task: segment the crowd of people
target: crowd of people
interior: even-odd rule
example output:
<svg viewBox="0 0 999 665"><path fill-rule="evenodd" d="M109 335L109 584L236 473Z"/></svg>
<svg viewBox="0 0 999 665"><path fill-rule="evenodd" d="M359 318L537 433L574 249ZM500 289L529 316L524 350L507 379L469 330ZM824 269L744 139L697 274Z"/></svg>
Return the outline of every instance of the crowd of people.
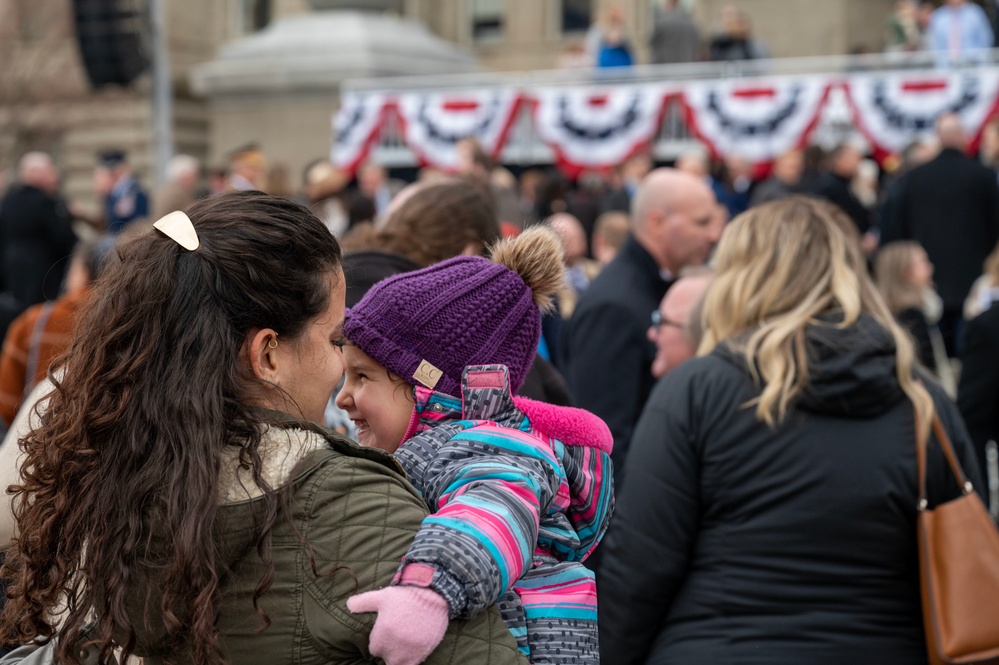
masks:
<svg viewBox="0 0 999 665"><path fill-rule="evenodd" d="M891 54L931 52L941 66L974 62L982 58L982 52L996 45L999 32L999 4L994 0L947 0L940 2L925 0L899 0L886 21L882 44L856 44L851 47L851 54L867 54L882 50ZM657 0L654 4L652 24L647 36L650 64L675 64L704 61L717 62L740 62L771 58L770 50L754 33L751 17L745 8L733 4L722 7L711 32L705 34L681 0ZM630 66L639 63L633 40L629 35L621 3L611 3L592 25L581 48L570 47L562 59L562 66L610 68Z"/></svg>
<svg viewBox="0 0 999 665"><path fill-rule="evenodd" d="M508 170L467 140L458 174L423 170L413 184L397 180L379 163L363 163L353 178L322 159L306 167L298 187L253 144L231 152L228 169L208 173L189 155L171 161L168 182L147 195L120 150L101 153L93 184L105 214L88 218L60 196L58 171L48 154L28 153L0 204L0 269L5 338L0 360L0 416L10 429L0 450L0 484L16 486L0 508L7 594L0 632L12 646L47 637L60 660L92 648L104 660L116 649L149 662L273 663L294 651L298 662L491 663L842 662L926 663L915 546L916 444L938 420L974 488L999 511L994 444L999 434L999 125L991 123L975 158L957 116L942 115L933 141L913 143L892 171L882 171L852 142L782 154L764 179L736 154L720 161L693 149L666 167L640 152L609 173L585 172L573 181L551 169ZM961 492L936 444L928 448L930 504L941 504Z"/></svg>

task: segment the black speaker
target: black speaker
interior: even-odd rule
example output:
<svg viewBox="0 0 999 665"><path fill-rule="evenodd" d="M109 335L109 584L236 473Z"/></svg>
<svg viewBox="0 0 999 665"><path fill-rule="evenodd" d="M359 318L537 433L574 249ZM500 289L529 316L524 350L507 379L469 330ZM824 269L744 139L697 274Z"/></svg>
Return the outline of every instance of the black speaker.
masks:
<svg viewBox="0 0 999 665"><path fill-rule="evenodd" d="M84 66L91 84L94 88L108 85L128 86L148 68L151 61L149 12L147 0L73 0L76 34Z"/></svg>

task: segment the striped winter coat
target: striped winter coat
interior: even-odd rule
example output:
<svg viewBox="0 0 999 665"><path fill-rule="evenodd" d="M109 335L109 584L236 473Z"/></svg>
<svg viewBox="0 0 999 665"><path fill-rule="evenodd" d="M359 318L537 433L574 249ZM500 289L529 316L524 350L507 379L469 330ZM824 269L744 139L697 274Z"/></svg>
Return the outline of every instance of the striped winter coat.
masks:
<svg viewBox="0 0 999 665"><path fill-rule="evenodd" d="M498 601L505 621L532 663L598 663L596 587L592 573L580 564L603 538L613 507L611 455L612 437L604 422L587 412L511 397L506 366L467 367L463 377L461 399L417 387L415 415L396 457L433 512L423 523L393 583L429 586L447 598L452 618L473 617Z"/></svg>

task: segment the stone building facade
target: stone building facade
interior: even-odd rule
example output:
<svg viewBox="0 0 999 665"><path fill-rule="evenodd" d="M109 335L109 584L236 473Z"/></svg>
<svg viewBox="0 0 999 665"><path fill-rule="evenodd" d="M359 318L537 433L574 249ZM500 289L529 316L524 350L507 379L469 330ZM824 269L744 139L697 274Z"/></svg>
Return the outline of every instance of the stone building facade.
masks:
<svg viewBox="0 0 999 665"><path fill-rule="evenodd" d="M621 6L640 63L647 61L647 42L655 0L320 0L166 0L168 45L174 95L173 126L176 148L218 166L227 151L250 140L261 140L266 153L288 164L294 177L307 162L326 153L330 140L330 120L342 79L356 77L466 71L477 69L526 70L555 68L566 51L582 44L587 26L613 4ZM89 89L74 34L72 0L0 0L0 135L0 168L9 174L19 156L32 148L50 151L64 170L67 195L87 204L95 152L110 147L126 149L140 178L149 186L153 154L150 77L145 75L129 88ZM777 57L842 54L859 43L880 49L883 27L895 0L737 0L737 4L752 18L756 34ZM413 44L394 43L359 52L349 42L350 33L323 32L314 21L329 20L332 9L346 9L369 16L363 22ZM705 34L709 34L726 0L685 0Z"/></svg>
<svg viewBox="0 0 999 665"><path fill-rule="evenodd" d="M141 180L149 185L153 155L152 130L151 79L147 73L127 88L114 86L92 91L87 79L75 35L73 8L71 0L0 0L0 91L0 169L11 178L18 158L29 150L43 150L52 153L63 173L65 195L85 208L94 206L90 183L97 151L110 148L124 149ZM212 59L221 44L243 33L237 9L240 0L166 0L168 45L173 91L173 132L177 151L201 157L207 156L210 122L205 101L191 95L188 79L193 65Z"/></svg>

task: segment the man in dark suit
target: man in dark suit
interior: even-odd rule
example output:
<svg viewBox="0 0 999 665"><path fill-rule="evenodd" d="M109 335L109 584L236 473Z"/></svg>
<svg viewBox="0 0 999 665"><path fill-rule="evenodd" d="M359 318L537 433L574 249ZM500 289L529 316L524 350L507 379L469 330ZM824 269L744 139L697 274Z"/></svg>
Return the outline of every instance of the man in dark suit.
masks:
<svg viewBox="0 0 999 665"><path fill-rule="evenodd" d="M966 135L958 116L946 113L938 119L936 131L942 150L936 158L910 172L906 177L898 196L892 219L886 220L882 232L882 244L901 239L915 240L922 245L935 269L936 288L944 302L944 312L939 325L950 355L955 355L960 347L963 303L973 283L981 273L985 259L999 241L999 187L993 172L965 155Z"/></svg>
<svg viewBox="0 0 999 665"><path fill-rule="evenodd" d="M994 305L967 324L965 344L962 354L962 369L958 391L957 402L975 446L982 469L987 471L986 444L990 441L999 442L999 303Z"/></svg>
<svg viewBox="0 0 999 665"><path fill-rule="evenodd" d="M19 164L19 183L12 187L0 204L0 268L3 288L21 308L48 300L54 300L58 295L69 258L77 241L67 207L57 195L59 180L58 173L49 155L39 152L25 154Z"/></svg>
<svg viewBox="0 0 999 665"><path fill-rule="evenodd" d="M615 484L618 488L632 432L653 384L651 369L656 350L647 335L652 316L669 286L684 268L704 263L721 234L723 224L715 197L703 179L672 169L656 169L641 182L631 206L632 233L616 257L582 294L572 317L566 324L563 336L562 369L577 405L593 412L606 421L614 437Z"/></svg>

